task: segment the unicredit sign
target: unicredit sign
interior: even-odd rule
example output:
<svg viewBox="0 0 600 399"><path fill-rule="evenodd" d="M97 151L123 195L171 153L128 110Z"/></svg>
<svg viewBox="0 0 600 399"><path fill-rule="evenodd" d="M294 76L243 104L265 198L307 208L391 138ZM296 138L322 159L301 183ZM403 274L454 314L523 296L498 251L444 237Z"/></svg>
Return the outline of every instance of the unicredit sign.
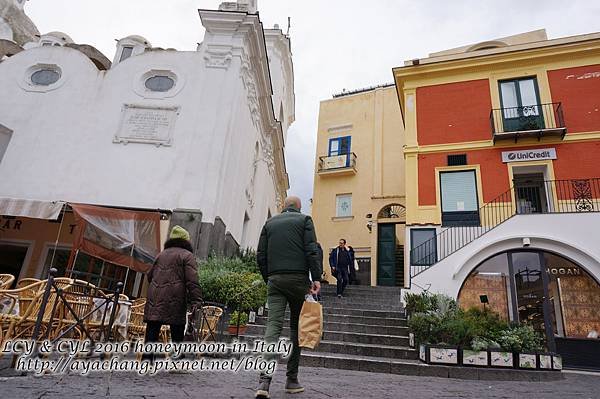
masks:
<svg viewBox="0 0 600 399"><path fill-rule="evenodd" d="M502 152L502 162L506 163L509 162L518 162L527 161L557 159L555 148L548 148L546 149L534 149L530 150L510 151L506 151Z"/></svg>

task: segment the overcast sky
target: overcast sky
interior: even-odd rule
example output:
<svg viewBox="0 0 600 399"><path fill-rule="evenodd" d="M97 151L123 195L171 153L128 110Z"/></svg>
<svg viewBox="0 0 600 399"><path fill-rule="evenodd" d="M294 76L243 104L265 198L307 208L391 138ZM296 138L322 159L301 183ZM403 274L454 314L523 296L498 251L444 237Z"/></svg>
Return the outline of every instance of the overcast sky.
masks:
<svg viewBox="0 0 600 399"><path fill-rule="evenodd" d="M300 195L308 211L308 201L312 196L316 136L319 102L344 89L354 89L393 81L391 68L402 65L404 60L426 56L428 53L542 28L546 28L549 38L600 31L600 0L506 0L502 1L466 0L257 0L260 16L265 28L277 23L285 30L287 17L291 17L291 36L295 75L296 121L290 129L286 146L286 162L291 184L289 193ZM57 30L69 34L75 42L94 45L112 61L115 50L115 40L131 34L141 34L157 47L194 50L203 37L204 32L197 12L197 8L216 9L221 0L30 0L25 10L42 33Z"/></svg>

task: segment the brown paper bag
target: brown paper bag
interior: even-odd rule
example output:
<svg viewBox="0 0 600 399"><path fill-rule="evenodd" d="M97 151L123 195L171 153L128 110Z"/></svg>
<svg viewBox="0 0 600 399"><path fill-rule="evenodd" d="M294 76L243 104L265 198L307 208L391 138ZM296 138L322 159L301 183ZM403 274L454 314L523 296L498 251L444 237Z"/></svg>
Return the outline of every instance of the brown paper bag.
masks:
<svg viewBox="0 0 600 399"><path fill-rule="evenodd" d="M323 318L322 305L317 302L313 302L305 301L301 310L299 321L299 346L305 348L314 349L320 342L323 330Z"/></svg>

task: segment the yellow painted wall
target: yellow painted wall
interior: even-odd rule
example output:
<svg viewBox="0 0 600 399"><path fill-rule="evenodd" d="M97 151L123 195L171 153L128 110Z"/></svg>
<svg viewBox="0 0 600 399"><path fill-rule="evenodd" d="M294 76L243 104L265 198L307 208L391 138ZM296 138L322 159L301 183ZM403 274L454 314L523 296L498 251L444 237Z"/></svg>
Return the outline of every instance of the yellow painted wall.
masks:
<svg viewBox="0 0 600 399"><path fill-rule="evenodd" d="M60 236L58 242L58 248L71 247L75 236L75 223L73 213L69 212L65 214L61 228L60 223L56 223L45 220L20 217L8 219L0 216L0 225L3 229L0 232L0 243L21 246L28 248L27 254L21 270L20 278L31 277L40 278L43 270L43 263L47 255L48 249L54 247L60 228Z"/></svg>
<svg viewBox="0 0 600 399"><path fill-rule="evenodd" d="M357 257L371 257L372 285L376 282L376 249L377 214L385 206L392 203L399 203L404 205L405 187L404 179L405 175L403 153L404 131L395 87L391 86L323 101L320 103L312 212L318 239L325 251L324 268L330 282L335 282L330 273L327 257L330 248L336 246L339 238L344 238L355 249ZM351 136L351 151L357 155L355 174L319 174L319 157L328 155L329 138ZM336 219L336 194L352 194L352 218ZM397 237L400 244L404 243L404 228L402 224L397 230ZM367 214L372 214L374 222L372 232L367 229Z"/></svg>

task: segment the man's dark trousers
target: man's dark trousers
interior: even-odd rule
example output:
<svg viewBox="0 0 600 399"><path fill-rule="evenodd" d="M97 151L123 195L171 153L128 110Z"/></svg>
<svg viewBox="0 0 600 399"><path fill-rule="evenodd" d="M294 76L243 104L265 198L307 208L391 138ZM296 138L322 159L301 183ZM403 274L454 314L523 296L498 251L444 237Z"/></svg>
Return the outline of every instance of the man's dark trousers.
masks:
<svg viewBox="0 0 600 399"><path fill-rule="evenodd" d="M287 274L276 274L268 277L268 318L264 341L271 343L278 341L282 331L286 307L289 303L290 311L290 338L293 344L293 348L287 362L287 370L286 374L288 378L297 379L301 351L298 340L298 331L299 317L310 283L307 274L301 274L291 273ZM265 360L271 360L273 356L265 355ZM270 377L270 375L262 374Z"/></svg>
<svg viewBox="0 0 600 399"><path fill-rule="evenodd" d="M349 282L349 272L348 267L344 266L336 268L337 290L337 295L343 295L344 290L348 284Z"/></svg>

